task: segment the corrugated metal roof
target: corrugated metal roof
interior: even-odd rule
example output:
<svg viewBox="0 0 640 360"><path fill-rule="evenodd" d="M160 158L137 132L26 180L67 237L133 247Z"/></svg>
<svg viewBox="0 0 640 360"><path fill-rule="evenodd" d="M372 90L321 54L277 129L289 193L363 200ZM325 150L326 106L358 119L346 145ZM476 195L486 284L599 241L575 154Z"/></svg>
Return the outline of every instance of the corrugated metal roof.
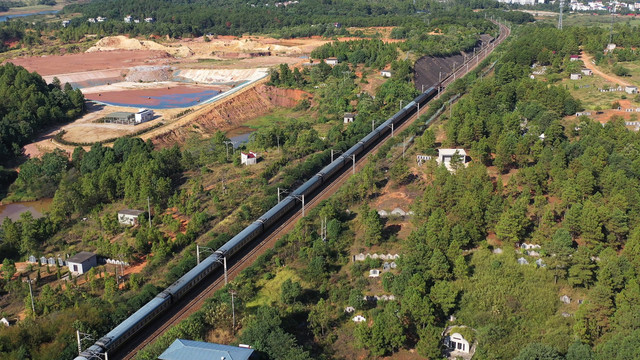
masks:
<svg viewBox="0 0 640 360"><path fill-rule="evenodd" d="M92 257L97 256L93 253L89 252L81 252L66 260L68 264L69 262L74 263L82 263Z"/></svg>
<svg viewBox="0 0 640 360"><path fill-rule="evenodd" d="M242 348L233 346L210 343L187 340L177 339L157 358L163 360L248 360L254 351L253 349Z"/></svg>

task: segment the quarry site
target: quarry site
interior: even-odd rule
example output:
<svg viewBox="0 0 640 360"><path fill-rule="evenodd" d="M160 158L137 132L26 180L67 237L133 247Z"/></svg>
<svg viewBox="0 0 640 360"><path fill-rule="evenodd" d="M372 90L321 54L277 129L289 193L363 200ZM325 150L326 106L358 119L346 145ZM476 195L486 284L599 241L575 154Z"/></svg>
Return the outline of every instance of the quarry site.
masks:
<svg viewBox="0 0 640 360"><path fill-rule="evenodd" d="M181 40L164 45L156 41L134 39L123 36L101 38L84 53L11 59L7 61L40 73L49 84L56 78L63 84L68 83L81 90L87 99L87 114L73 123L51 129L34 143L25 146L25 153L30 156L37 156L54 148L60 148L71 153L75 146L99 142L107 144L122 136L136 135L162 145L180 140L186 132L197 130L203 132L232 129L247 120L247 112L256 116L276 106L292 106L306 95L292 91L282 91L261 85L267 81L270 67L281 64L298 65L309 61L309 53L317 47L332 40L316 37L304 39L279 39L251 36L241 38L225 36ZM133 115L141 109L151 109L153 114L148 121L134 122ZM104 121L114 115L131 114L131 121Z"/></svg>

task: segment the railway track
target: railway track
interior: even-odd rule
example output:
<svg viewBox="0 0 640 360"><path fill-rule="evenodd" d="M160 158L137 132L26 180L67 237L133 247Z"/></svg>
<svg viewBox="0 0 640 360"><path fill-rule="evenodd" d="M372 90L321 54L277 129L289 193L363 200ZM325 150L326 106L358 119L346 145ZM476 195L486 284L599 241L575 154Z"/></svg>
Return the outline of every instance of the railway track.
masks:
<svg viewBox="0 0 640 360"><path fill-rule="evenodd" d="M156 339L169 329L200 309L206 300L216 291L224 287L224 277L221 272L217 275L211 275L212 280L200 286L200 291L193 290L191 296L187 296L175 305L180 307L155 320L150 324L149 328L142 331L115 353L109 355L109 359L133 359L137 353ZM291 230L302 217L302 210L297 210L294 214L284 221L253 247L231 264L227 271L229 281L233 280L241 271L248 267L266 250L274 246L277 241L285 234ZM368 157L376 153L386 140L392 136L388 134L362 155L356 162L354 169L345 169L329 184L322 189L305 204L305 209L311 210L322 201L327 199L332 195L346 182L353 172L361 170L368 162ZM494 43L486 48L484 57L481 50L477 58L470 59L442 81L442 86L445 87L474 68L499 44L510 35L510 29L500 23L500 34ZM420 117L420 113L416 113L396 128L394 132L402 132ZM421 109L423 113L427 109Z"/></svg>

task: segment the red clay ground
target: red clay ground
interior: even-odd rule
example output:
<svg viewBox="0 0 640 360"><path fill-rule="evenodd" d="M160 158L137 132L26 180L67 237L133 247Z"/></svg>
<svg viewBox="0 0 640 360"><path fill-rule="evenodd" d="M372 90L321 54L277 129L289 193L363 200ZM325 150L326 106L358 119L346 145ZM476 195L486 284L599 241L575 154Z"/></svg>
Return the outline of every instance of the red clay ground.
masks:
<svg viewBox="0 0 640 360"><path fill-rule="evenodd" d="M172 59L165 51L140 51L117 50L106 52L78 53L78 54L35 57L11 59L6 61L25 67L28 71L35 71L42 75L53 75L63 73L110 69L148 64L166 63Z"/></svg>
<svg viewBox="0 0 640 360"><path fill-rule="evenodd" d="M186 85L180 85L167 88L143 89L116 91L100 93L86 94L85 97L90 100L122 105L127 104L134 104L131 106L138 106L138 104L144 106L158 106L162 101L157 97L175 96L176 98L189 97L188 95L214 90L220 91L219 87ZM200 100L205 101L211 97L202 96Z"/></svg>

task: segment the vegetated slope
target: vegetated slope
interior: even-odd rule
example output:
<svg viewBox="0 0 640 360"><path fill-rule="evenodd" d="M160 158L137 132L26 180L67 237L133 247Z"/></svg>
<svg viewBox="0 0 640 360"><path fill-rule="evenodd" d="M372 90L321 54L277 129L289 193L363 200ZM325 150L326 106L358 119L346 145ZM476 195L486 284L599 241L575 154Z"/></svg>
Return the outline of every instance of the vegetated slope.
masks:
<svg viewBox="0 0 640 360"><path fill-rule="evenodd" d="M13 157L21 153L21 147L35 136L38 130L45 126L56 124L71 120L81 114L84 110L84 99L82 93L78 90L73 90L68 84L62 89L59 83L49 85L36 73L30 73L22 67L8 63L0 67L0 123L0 163L4 163Z"/></svg>
<svg viewBox="0 0 640 360"><path fill-rule="evenodd" d="M193 120L185 123L163 134L151 137L152 142L159 146L173 146L173 144L184 142L193 131L202 132L206 134L240 125L249 120L267 113L277 106L286 107L294 107L303 99L308 99L311 95L301 90L284 89L263 85L259 85L213 105L211 109L205 113L200 115Z"/></svg>

